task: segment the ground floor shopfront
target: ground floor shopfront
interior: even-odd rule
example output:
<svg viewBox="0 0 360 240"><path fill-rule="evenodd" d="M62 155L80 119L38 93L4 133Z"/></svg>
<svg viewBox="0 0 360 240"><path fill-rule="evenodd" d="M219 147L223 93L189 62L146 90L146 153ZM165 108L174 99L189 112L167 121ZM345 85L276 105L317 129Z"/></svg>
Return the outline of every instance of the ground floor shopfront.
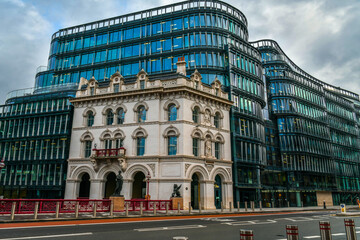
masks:
<svg viewBox="0 0 360 240"><path fill-rule="evenodd" d="M233 197L232 190L231 163L222 163L204 164L203 161L197 161L190 162L185 159L156 160L146 159L140 160L127 160L127 165L126 169L122 169L123 183L123 187L121 193L127 199L144 199L148 193L152 200L169 200L173 194L174 184L181 185L180 192L183 199L184 209L187 209L190 202L193 209L212 209L221 208L221 202L226 203L232 202ZM97 172L95 171L90 161L86 160L79 161L69 160L68 178L66 182L65 199L87 198L94 199L99 199L108 198L113 194L116 184L116 176L121 169L117 161L101 165Z"/></svg>

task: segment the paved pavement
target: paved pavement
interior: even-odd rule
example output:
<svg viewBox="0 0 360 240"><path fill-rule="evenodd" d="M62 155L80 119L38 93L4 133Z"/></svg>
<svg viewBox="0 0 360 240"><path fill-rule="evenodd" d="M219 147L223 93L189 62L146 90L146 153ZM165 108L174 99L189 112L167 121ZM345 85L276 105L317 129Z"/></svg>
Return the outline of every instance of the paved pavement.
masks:
<svg viewBox="0 0 360 240"><path fill-rule="evenodd" d="M163 240L172 239L176 236L185 236L192 240L232 240L239 239L239 229L254 230L254 240L286 240L285 226L289 224L294 225L298 225L300 234L300 239L320 239L319 232L319 221L330 221L333 235L333 240L345 239L344 221L344 217L335 216L336 211L327 211L310 211L294 213L288 213L284 212L274 213L269 212L263 213L242 214L232 215L228 214L224 215L215 214L211 215L171 216L154 218L154 217L107 219L75 220L61 221L37 222L6 223L0 224L0 240L45 239L62 239L66 240L77 239L77 240L110 239L134 240L145 239ZM360 236L360 218L354 216L353 218L357 227L358 239Z"/></svg>

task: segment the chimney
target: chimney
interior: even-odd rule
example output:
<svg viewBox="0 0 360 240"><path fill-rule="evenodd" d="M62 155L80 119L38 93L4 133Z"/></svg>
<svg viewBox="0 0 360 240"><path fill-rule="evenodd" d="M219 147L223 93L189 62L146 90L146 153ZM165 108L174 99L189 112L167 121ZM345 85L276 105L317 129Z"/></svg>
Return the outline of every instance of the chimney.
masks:
<svg viewBox="0 0 360 240"><path fill-rule="evenodd" d="M186 76L186 66L185 57L180 57L178 58L177 67L177 73L178 73L182 74Z"/></svg>

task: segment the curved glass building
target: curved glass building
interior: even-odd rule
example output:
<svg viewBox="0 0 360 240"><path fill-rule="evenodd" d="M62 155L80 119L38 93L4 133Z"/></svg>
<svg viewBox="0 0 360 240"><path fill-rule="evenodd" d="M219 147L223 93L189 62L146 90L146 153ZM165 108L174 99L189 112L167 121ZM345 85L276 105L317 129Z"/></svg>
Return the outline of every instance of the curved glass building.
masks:
<svg viewBox="0 0 360 240"><path fill-rule="evenodd" d="M301 69L289 59L276 42L272 40L262 40L252 43L262 54L262 61L265 72L268 103L268 115L277 134L277 139L279 146L277 153L279 157L275 164L269 159L263 175L263 200L269 204L273 201L275 205L282 206L289 204L294 206L322 204L318 200L323 199L327 201L333 197L334 203L345 202L352 202L356 199L359 188L359 170L358 113L358 105L359 95L330 85L313 77Z"/></svg>
<svg viewBox="0 0 360 240"><path fill-rule="evenodd" d="M45 136L45 143L40 143L40 150L52 152L38 159L20 146L33 149L30 137L37 138L46 132L43 125L33 123L17 124L18 137L29 139L30 143L23 144L21 139L13 139L9 132L13 131L9 122L13 113L17 113L18 103L29 97L32 103L21 105L21 119L36 119L46 112L27 110L42 103L44 98L51 105L57 99L63 99L67 107L64 113L72 123L71 106L67 106L67 99L74 95L81 77L89 79L93 76L101 83L118 71L129 81L142 69L151 74L159 74L176 71L176 62L179 57L184 57L190 73L196 69L201 73L204 84L210 84L216 77L221 81L234 104L231 110L231 125L234 195L234 202L256 201L263 200L267 206L275 205L284 206L288 203L297 206L316 203L318 195L332 193L336 202L343 198L352 199L359 188L358 173L358 121L360 104L357 94L333 87L309 75L294 64L274 41L266 40L249 43L248 38L247 19L241 11L226 3L214 0L182 2L58 30L52 37L47 67L36 74L35 88L28 92L9 96L0 118L0 129L4 133L0 139L0 154L5 158L7 166L0 175L1 188L0 193L6 197L35 196L29 190L29 182L16 180L29 178L29 174L39 174L28 170L27 164L38 162L43 174L54 175L52 168L64 182L66 176L58 168L66 169L67 144L60 148L61 139L70 138L71 124L66 125L64 135L59 136L60 142L55 144ZM64 149L64 157L57 157L53 166L45 167L47 163L54 160L52 146L56 149ZM44 179L32 186L42 193L42 182L51 187L57 182ZM45 113L56 122L59 110L55 107ZM17 149L19 157L13 157L12 149ZM63 196L63 185L59 185L61 192ZM41 197L54 196L50 194Z"/></svg>

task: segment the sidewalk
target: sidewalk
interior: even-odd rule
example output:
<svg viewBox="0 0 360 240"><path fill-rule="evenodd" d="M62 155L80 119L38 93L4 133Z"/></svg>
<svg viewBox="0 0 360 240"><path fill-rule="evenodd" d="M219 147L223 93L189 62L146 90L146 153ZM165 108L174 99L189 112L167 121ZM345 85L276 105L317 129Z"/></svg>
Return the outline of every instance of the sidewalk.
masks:
<svg viewBox="0 0 360 240"><path fill-rule="evenodd" d="M0 223L32 222L58 221L77 220L105 219L122 218L127 219L131 218L148 217L150 218L172 216L187 216L191 218L194 217L205 217L210 215L213 217L219 216L246 215L250 215L254 214L258 215L280 213L288 213L312 211L334 211L334 214L340 213L340 206L330 206L323 210L323 207L301 207L279 208L264 208L261 210L257 208L253 211L249 208L246 212L244 208L240 208L240 212L237 208L231 210L225 208L222 212L220 209L214 210L194 210L193 209L189 215L189 210L182 210L179 212L176 210L169 210L168 214L164 211L157 211L155 216L151 210L146 212L141 216L139 212L129 212L129 216L125 216L125 212L115 212L111 217L109 212L101 213L98 212L94 218L93 213L79 213L79 217L75 218L75 213L60 213L58 219L55 218L55 214L38 214L36 221L33 214L16 214L13 222L9 214L4 215L0 215ZM344 214L340 216L353 216L360 215L360 211L358 205L351 205L347 207L348 214Z"/></svg>

